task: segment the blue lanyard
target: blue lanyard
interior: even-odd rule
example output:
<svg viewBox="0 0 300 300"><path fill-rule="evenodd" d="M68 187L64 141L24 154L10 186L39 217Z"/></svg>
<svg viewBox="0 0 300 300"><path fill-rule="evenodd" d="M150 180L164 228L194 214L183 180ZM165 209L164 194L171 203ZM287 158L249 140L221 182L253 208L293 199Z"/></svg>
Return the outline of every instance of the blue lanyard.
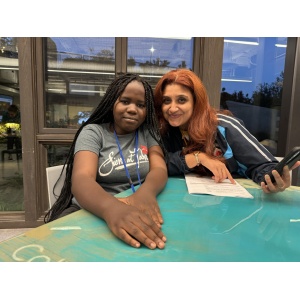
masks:
<svg viewBox="0 0 300 300"><path fill-rule="evenodd" d="M115 130L114 129L114 133L119 150L122 160L126 174L127 177L130 185L131 185L131 188L134 194L135 190L135 189L132 181L123 155L122 150L120 146L119 140ZM135 138L135 150L136 166L136 170L139 182L140 186L141 184L140 175L138 165L138 157L137 153L138 145L138 132L136 129Z"/></svg>

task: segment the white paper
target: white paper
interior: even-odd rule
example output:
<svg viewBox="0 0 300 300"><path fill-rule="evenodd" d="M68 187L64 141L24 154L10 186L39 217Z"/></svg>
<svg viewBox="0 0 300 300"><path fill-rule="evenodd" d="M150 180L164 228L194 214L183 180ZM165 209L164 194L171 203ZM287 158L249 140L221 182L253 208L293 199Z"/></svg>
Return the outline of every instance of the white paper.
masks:
<svg viewBox="0 0 300 300"><path fill-rule="evenodd" d="M235 180L235 184L232 184L229 179L225 179L223 182L217 183L210 177L201 177L197 174L193 173L189 173L185 175L185 178L189 194L209 194L219 196L237 197L246 198L254 198L249 192L236 181Z"/></svg>

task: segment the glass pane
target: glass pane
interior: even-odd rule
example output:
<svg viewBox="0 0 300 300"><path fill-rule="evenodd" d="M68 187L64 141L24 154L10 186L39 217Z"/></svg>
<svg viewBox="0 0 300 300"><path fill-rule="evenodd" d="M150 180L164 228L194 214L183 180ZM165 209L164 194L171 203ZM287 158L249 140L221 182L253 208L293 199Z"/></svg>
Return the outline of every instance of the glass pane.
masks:
<svg viewBox="0 0 300 300"><path fill-rule="evenodd" d="M108 86L115 77L115 38L105 37L92 38L82 37L52 37L44 39L46 44L46 80L45 84L46 92L46 127L63 128L78 128L85 119L99 102L104 94Z"/></svg>
<svg viewBox="0 0 300 300"><path fill-rule="evenodd" d="M226 37L224 40L224 47L222 77L221 108L228 109L237 117L241 119L244 123L246 128L275 156L277 151L278 134L284 74L284 70L287 41L287 37L270 37L266 38L254 37L250 38L240 37Z"/></svg>
<svg viewBox="0 0 300 300"><path fill-rule="evenodd" d="M68 145L46 145L47 153L48 165L46 166L50 167L64 164L68 155L70 148L70 146Z"/></svg>
<svg viewBox="0 0 300 300"><path fill-rule="evenodd" d="M128 47L127 70L128 72L142 74L146 77L150 84L154 87L161 76L170 70L178 68L185 68L192 69L193 59L193 38L188 37L184 38L166 38L144 37L133 37L128 39Z"/></svg>
<svg viewBox="0 0 300 300"><path fill-rule="evenodd" d="M1 37L0 40L0 145L1 157L0 194L0 211L22 211L24 199L23 190L22 152L21 137L20 95L19 92L19 74L18 51L17 38L9 37Z"/></svg>

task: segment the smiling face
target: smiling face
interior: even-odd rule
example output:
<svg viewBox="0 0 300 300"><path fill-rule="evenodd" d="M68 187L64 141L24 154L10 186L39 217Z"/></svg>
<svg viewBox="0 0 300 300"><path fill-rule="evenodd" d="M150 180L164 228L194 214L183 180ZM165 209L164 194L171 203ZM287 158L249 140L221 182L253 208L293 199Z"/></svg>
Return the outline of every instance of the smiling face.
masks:
<svg viewBox="0 0 300 300"><path fill-rule="evenodd" d="M183 130L187 130L188 124L193 112L194 104L193 96L189 89L179 84L170 84L165 87L163 94L163 100L162 109L163 115L166 120L170 125L174 127L178 127Z"/></svg>
<svg viewBox="0 0 300 300"><path fill-rule="evenodd" d="M144 87L142 83L137 81L133 81L127 85L124 91L114 104L113 110L114 122L114 126L116 133L120 135L130 133L136 130L144 121L146 117L146 110L145 91Z"/></svg>

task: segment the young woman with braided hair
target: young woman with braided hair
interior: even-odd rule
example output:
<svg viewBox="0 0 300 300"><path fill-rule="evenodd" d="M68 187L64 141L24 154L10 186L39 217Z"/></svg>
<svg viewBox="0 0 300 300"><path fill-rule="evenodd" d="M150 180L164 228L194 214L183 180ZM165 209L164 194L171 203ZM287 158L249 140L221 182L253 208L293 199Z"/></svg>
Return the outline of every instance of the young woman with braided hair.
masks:
<svg viewBox="0 0 300 300"><path fill-rule="evenodd" d="M141 243L151 249L157 248L164 249L166 238L161 230L163 219L156 198L167 182L167 171L164 156L164 148L161 139L154 110L152 87L140 76L133 74L125 74L115 79L109 86L102 100L86 122L81 126L76 134L65 163L66 171L66 178L60 196L45 217L45 222L49 222L75 211L84 208L105 221L112 232L119 238L133 247L140 247ZM132 195L122 199L117 199L114 195L129 188L133 191Z"/></svg>
<svg viewBox="0 0 300 300"><path fill-rule="evenodd" d="M189 172L194 172L212 177L216 182L221 182L227 178L234 184L233 177L240 177L249 178L261 185L262 190L266 193L274 193L283 191L290 186L290 175L288 167L284 168L282 176L273 169L278 162L275 158L241 123L238 119L231 116L225 112L218 112L210 106L206 90L202 82L195 73L187 69L177 69L164 74L157 84L154 93L156 114L158 118L164 143L168 153L167 169L169 175L182 175ZM276 181L273 185L269 175L264 175L271 170ZM299 160L291 169L300 166Z"/></svg>

